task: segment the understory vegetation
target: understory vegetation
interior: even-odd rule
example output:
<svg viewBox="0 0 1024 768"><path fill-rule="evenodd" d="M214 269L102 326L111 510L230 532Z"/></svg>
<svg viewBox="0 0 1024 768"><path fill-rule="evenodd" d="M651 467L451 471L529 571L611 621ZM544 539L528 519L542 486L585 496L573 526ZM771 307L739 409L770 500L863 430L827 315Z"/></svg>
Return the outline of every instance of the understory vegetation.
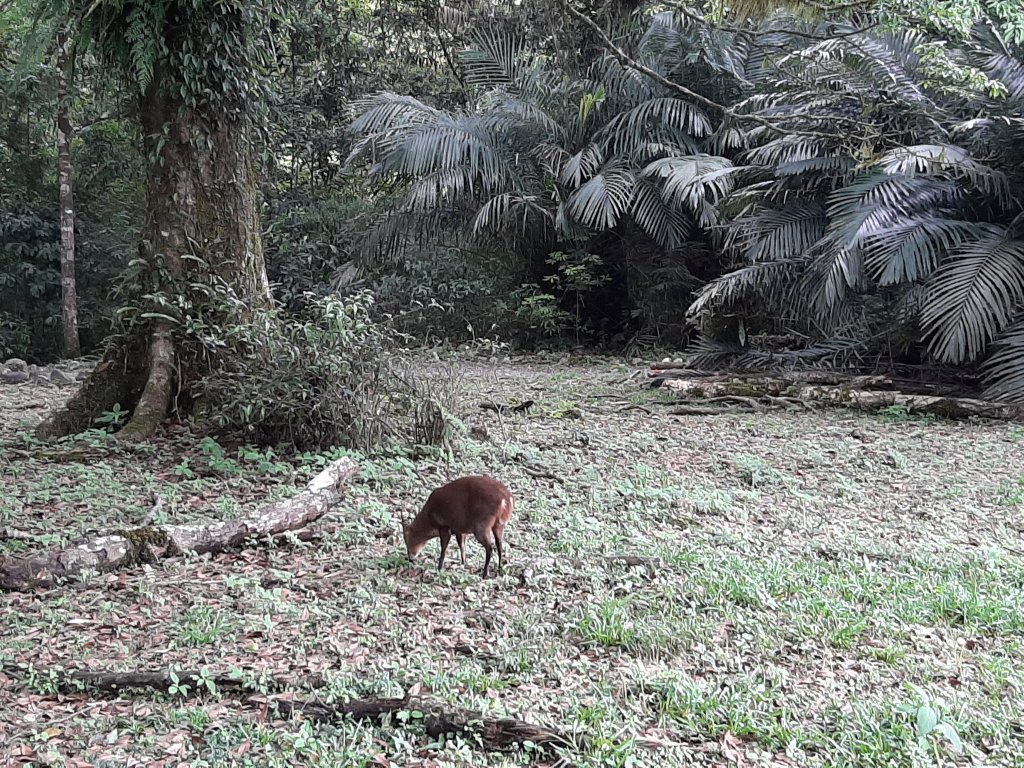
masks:
<svg viewBox="0 0 1024 768"><path fill-rule="evenodd" d="M292 310L303 295L371 290L378 318L401 315L400 330L427 344L491 340L521 348L600 344L635 355L679 350L697 367L796 365L963 375L991 397L1020 401L1024 388L1018 306L1024 294L1022 220L1024 65L1018 15L1004 4L951 6L940 18L921 6L881 3L873 19L783 5L736 8L730 20L698 9L603 11L592 19L570 5L523 4L478 24L480 8L381 4L379 13L331 3L268 6L283 22L272 34L261 87L275 89L262 124L263 250L277 301ZM4 193L0 229L0 353L44 362L59 351L60 328L55 169L46 109L57 97L55 63L46 55L46 35L31 37L13 8L6 13L12 41L21 33L33 43L5 74L0 92L11 117L3 152ZM81 325L87 348L97 349L125 295L112 301L105 294L113 276L130 265L143 212L146 163L123 91L102 74L102 54L83 44L76 90L66 98L80 127L73 136ZM568 52L557 40L574 37L584 41ZM400 67L389 54L408 50Z"/></svg>

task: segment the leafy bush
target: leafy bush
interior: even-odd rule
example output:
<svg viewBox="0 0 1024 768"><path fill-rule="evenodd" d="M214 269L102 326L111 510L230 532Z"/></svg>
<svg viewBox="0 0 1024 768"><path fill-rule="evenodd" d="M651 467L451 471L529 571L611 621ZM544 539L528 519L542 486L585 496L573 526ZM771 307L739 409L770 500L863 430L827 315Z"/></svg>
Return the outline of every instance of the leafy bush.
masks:
<svg viewBox="0 0 1024 768"><path fill-rule="evenodd" d="M500 298L512 294L518 284L519 268L501 253L485 250L467 250L452 246L423 247L399 262L375 264L368 269L368 279L378 299L380 311L395 318L396 328L426 344L436 340L455 342L470 340L482 336L510 336L514 330L514 308Z"/></svg>
<svg viewBox="0 0 1024 768"><path fill-rule="evenodd" d="M13 356L19 356L29 349L32 341L32 332L30 324L22 318L7 312L0 311L0 361L5 360Z"/></svg>
<svg viewBox="0 0 1024 768"><path fill-rule="evenodd" d="M60 277L59 273L58 228L55 220L44 213L41 208L11 197L0 198L0 304L5 310L0 316L0 351L4 356L17 355L36 359L54 354L58 348L59 294Z"/></svg>
<svg viewBox="0 0 1024 768"><path fill-rule="evenodd" d="M349 286L356 275L354 247L366 225L362 223L372 212L372 207L366 198L348 191L311 194L302 189L287 196L272 201L265 230L264 247L269 280L273 283L276 299L291 307L307 293L324 295L332 290Z"/></svg>
<svg viewBox="0 0 1024 768"><path fill-rule="evenodd" d="M220 327L210 327L194 321L190 326L192 338L199 341L205 353L218 358L218 364L197 385L197 415L206 416L223 433L238 435L249 442L263 445L289 443L301 449L345 446L367 451L400 441L449 448L457 421L450 415L458 384L453 376L441 376L434 380L414 374L394 353L399 337L390 326L373 318L373 294L363 290L344 299L303 295L304 316L289 315L281 310L250 311L238 301Z"/></svg>

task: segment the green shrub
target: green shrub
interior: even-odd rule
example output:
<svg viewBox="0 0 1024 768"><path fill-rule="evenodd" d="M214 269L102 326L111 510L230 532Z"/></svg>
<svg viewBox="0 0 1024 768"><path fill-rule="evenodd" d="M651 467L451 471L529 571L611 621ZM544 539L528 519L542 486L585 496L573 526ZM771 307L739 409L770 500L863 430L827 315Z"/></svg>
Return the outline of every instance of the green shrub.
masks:
<svg viewBox="0 0 1024 768"><path fill-rule="evenodd" d="M55 354L59 344L60 282L58 240L59 232L55 218L48 215L42 207L4 196L0 201L0 305L5 309L0 318L0 352L5 357L13 355L39 359Z"/></svg>
<svg viewBox="0 0 1024 768"><path fill-rule="evenodd" d="M192 323L193 338L199 341L205 353L219 360L197 386L197 415L208 419L220 432L237 435L249 442L266 445L288 443L302 449L344 446L367 451L395 443L439 444L449 449L457 422L450 414L458 383L452 376L429 377L416 375L395 354L400 338L387 323L374 319L372 293L363 290L345 298L302 296L303 316L290 315L280 309L251 312L239 303L217 329Z"/></svg>

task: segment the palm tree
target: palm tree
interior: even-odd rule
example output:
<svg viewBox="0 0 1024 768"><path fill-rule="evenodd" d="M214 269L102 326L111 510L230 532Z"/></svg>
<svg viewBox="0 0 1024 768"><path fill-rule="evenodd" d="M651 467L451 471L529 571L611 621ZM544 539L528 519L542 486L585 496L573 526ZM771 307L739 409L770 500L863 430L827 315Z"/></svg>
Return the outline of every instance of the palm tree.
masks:
<svg viewBox="0 0 1024 768"><path fill-rule="evenodd" d="M748 132L738 163L743 181L718 207L729 222L723 241L735 268L702 288L689 313L696 320L737 313L756 319L768 318L810 340L795 353L803 360L861 354L897 334L907 348L920 342L937 362L968 365L991 355L985 365L991 397L1024 399L1024 317L1017 311L1024 298L1024 215L1018 191L1023 181L1024 121L1017 117L1024 102L1024 58L987 29L978 28L968 47L956 54L1005 85L1005 98L964 97L926 84L922 62L915 53L923 39L915 33L866 35L849 28L780 56L752 76L752 93L740 106L760 114L783 115L812 106L852 127L846 141L795 134L771 139ZM695 347L695 361L706 363L740 355L747 366L769 358L738 345L705 339Z"/></svg>
<svg viewBox="0 0 1024 768"><path fill-rule="evenodd" d="M475 48L462 54L465 78L478 95L474 110L462 112L441 111L408 96L382 92L358 102L351 130L359 137L349 162L369 164L370 173L407 184L406 192L378 229L373 245L392 254L404 244L400 233L428 234L454 222L465 226L477 237L505 237L531 260L535 278L542 278L549 253L582 249L603 255L604 265L622 277L630 268L657 270L669 267L662 258L657 267L650 257L670 255L679 260L717 219L715 203L731 190L733 166L728 159L702 153L704 140L714 132L714 122L701 107L682 99L608 57L596 63L588 78L566 79L518 40L504 34L478 34ZM649 34L638 42L637 55L653 68L662 69L664 58Z"/></svg>

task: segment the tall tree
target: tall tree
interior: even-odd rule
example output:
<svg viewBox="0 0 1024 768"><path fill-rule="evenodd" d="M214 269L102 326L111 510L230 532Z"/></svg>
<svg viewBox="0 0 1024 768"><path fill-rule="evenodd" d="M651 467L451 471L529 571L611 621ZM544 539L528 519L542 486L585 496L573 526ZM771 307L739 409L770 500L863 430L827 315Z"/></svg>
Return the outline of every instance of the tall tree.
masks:
<svg viewBox="0 0 1024 768"><path fill-rule="evenodd" d="M70 85L73 56L72 40L67 22L61 22L57 38L56 72L57 84L56 146L58 167L59 199L59 215L61 242L61 295L62 317L62 350L65 358L74 358L81 354L78 320L78 307L75 264L75 213L72 180L73 168L71 156Z"/></svg>
<svg viewBox="0 0 1024 768"><path fill-rule="evenodd" d="M254 308L268 305L271 298L263 257L254 146L257 136L254 120L267 92L263 75L271 49L268 20L279 14L273 1L211 0L74 0L70 3L82 46L91 49L132 86L148 159L146 221L139 245L140 258L133 288L137 311L126 316L132 319L67 408L39 426L40 436L59 435L84 428L92 417L118 403L134 413L122 432L127 436L147 436L176 405L176 394L186 394L199 371L178 363L188 297L208 292L214 282L226 287L239 299Z"/></svg>

